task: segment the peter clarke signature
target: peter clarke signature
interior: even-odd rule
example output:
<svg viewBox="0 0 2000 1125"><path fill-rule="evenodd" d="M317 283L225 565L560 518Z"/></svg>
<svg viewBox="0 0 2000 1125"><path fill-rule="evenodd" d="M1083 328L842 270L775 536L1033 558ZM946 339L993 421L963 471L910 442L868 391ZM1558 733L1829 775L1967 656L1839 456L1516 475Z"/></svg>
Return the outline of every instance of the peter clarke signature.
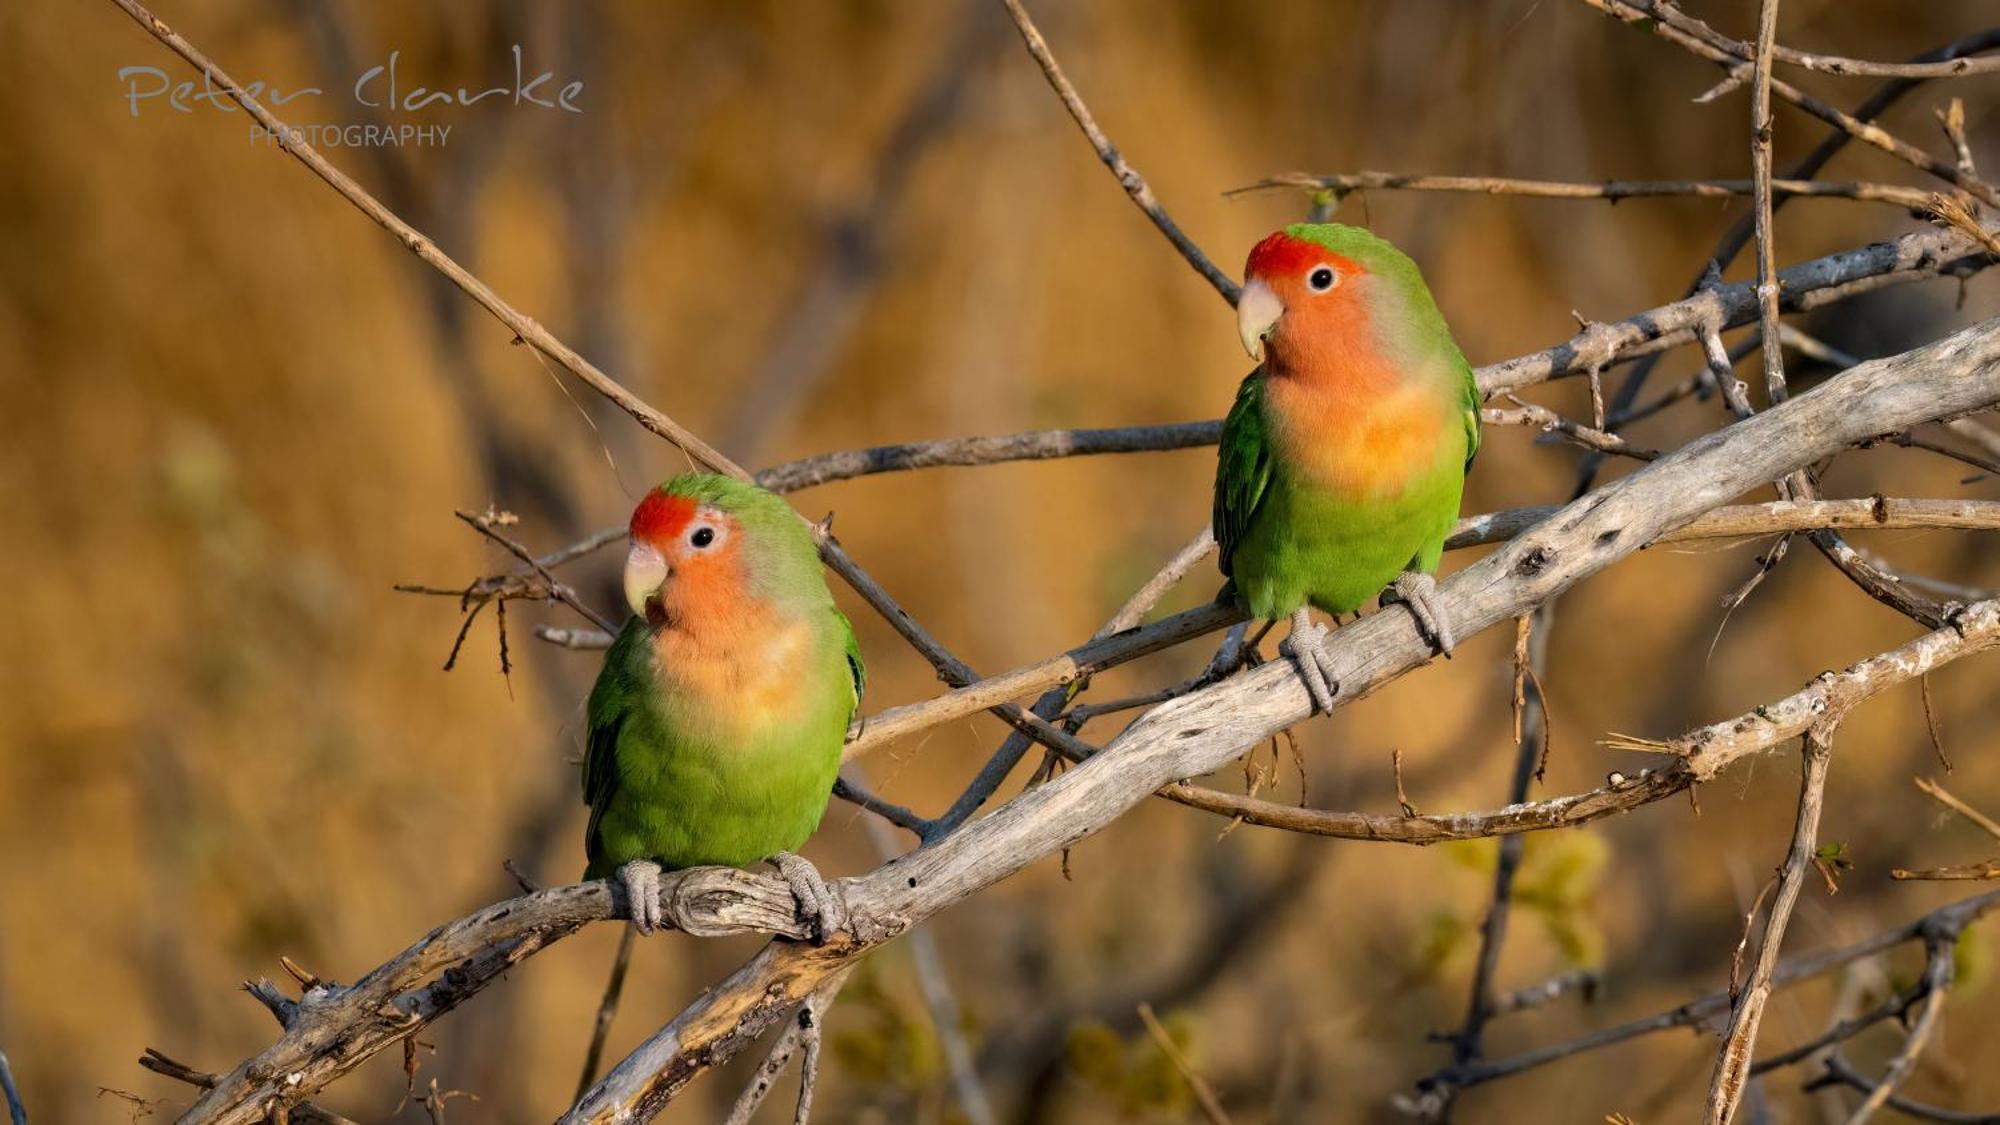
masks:
<svg viewBox="0 0 2000 1125"><path fill-rule="evenodd" d="M511 104L577 113L584 112L575 102L585 88L582 80L572 80L551 94L537 92L556 78L549 70L529 77L525 72L521 45L512 46L513 80L511 85L497 85L473 92L462 86L453 91L435 90L420 85L403 91L398 73L399 51L391 51L386 64L376 65L356 78L351 94L361 106L413 112L439 105L468 107L492 97L511 98ZM184 113L194 113L198 102L229 113L239 111L226 90L215 83L211 74L204 72L199 83L189 79L174 84L164 69L148 66L120 67L117 78L125 85L130 116L141 117L141 103L164 97L169 108ZM243 91L251 98L281 107L298 98L324 96L325 90L310 85L287 91L259 80L244 84Z"/></svg>

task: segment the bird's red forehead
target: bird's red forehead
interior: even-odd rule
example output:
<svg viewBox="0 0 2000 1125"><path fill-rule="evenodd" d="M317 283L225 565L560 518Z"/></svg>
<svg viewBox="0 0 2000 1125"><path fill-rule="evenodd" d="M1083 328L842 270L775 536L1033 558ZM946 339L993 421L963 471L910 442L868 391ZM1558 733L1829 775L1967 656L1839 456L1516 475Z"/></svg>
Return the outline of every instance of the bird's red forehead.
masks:
<svg viewBox="0 0 2000 1125"><path fill-rule="evenodd" d="M1266 237L1251 250L1245 269L1246 278L1268 279L1302 274L1312 266L1323 263L1332 263L1344 273L1358 272L1359 267L1356 263L1318 244L1299 238L1281 230Z"/></svg>
<svg viewBox="0 0 2000 1125"><path fill-rule="evenodd" d="M629 529L632 538L636 541L659 543L673 539L692 519L696 511L696 502L689 498L670 494L656 489L643 499L632 515Z"/></svg>

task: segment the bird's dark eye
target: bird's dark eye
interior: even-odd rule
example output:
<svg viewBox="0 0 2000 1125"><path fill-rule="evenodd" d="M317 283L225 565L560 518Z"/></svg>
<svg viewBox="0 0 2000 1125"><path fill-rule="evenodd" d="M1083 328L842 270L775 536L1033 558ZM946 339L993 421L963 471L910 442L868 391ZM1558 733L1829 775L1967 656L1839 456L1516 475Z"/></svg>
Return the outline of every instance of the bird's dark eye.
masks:
<svg viewBox="0 0 2000 1125"><path fill-rule="evenodd" d="M707 547L715 540L715 531L711 528L705 526L696 529L690 536L690 543L698 549Z"/></svg>
<svg viewBox="0 0 2000 1125"><path fill-rule="evenodd" d="M1325 292L1334 287L1336 280L1336 274L1332 268L1322 265L1312 270L1307 279L1309 288L1315 292Z"/></svg>

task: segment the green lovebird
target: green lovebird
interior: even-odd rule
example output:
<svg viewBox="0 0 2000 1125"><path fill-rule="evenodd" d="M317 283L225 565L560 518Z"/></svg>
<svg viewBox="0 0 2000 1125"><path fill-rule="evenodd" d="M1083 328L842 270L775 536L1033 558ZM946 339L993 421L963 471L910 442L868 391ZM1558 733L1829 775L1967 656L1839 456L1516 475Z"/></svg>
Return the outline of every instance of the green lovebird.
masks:
<svg viewBox="0 0 2000 1125"><path fill-rule="evenodd" d="M1464 479L1479 444L1479 396L1473 375L1413 261L1388 242L1362 229L1338 224L1297 224L1270 235L1251 250L1237 310L1240 338L1258 368L1243 381L1221 432L1213 512L1221 569L1253 617L1292 620L1286 647L1319 709L1330 711L1337 688L1325 648L1327 629L1310 620L1308 606L1336 615L1354 611L1372 596L1405 602L1437 650L1448 655L1455 643L1432 577L1458 513Z"/></svg>
<svg viewBox="0 0 2000 1125"><path fill-rule="evenodd" d="M661 922L660 879L663 869L774 862L823 937L839 927L838 902L808 862L793 853L819 826L839 768L845 734L859 701L865 675L854 632L830 594L809 528L778 495L726 477L691 473L671 478L646 496L632 515L623 589L633 613L612 645L589 699L582 787L590 812L586 834L587 878L615 877L626 887L636 928L647 933Z"/></svg>

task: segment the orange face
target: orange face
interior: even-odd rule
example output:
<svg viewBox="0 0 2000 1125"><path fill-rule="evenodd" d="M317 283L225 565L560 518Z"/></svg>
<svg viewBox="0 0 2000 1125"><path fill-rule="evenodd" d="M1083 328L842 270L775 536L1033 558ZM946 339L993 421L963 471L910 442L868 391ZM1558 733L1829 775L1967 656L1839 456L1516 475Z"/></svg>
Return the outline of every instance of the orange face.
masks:
<svg viewBox="0 0 2000 1125"><path fill-rule="evenodd" d="M655 626L698 629L725 619L746 599L740 550L741 529L734 518L719 509L657 490L649 493L634 512L630 525L631 547L624 573L625 593L633 612Z"/></svg>
<svg viewBox="0 0 2000 1125"><path fill-rule="evenodd" d="M1245 349L1256 361L1265 362L1268 343L1270 361L1277 373L1326 372L1351 369L1372 359L1367 304L1361 295L1368 272L1358 263L1317 244L1279 231L1253 247L1246 266L1246 283L1237 303L1239 331Z"/></svg>

